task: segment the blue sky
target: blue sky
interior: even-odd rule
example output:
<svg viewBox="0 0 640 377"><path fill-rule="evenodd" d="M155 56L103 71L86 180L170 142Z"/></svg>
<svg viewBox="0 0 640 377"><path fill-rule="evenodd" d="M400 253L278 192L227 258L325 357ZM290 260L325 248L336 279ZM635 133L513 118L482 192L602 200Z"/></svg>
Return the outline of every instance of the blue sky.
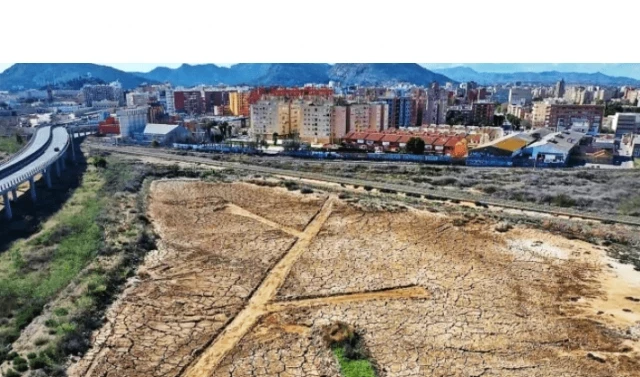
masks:
<svg viewBox="0 0 640 377"><path fill-rule="evenodd" d="M588 73L601 72L608 75L615 76L623 76L640 79L640 63L625 63L621 64L605 63L424 63L420 65L430 69L444 68L458 66L466 66L480 72L500 72L504 73L522 71L538 72L554 70L568 72L583 72ZM158 66L162 66L174 68L178 67L183 63L98 63L108 65L125 71L134 72L147 72ZM0 63L0 73L13 64L11 63ZM234 63L214 63L223 66L229 66ZM202 64L200 63L188 63L191 64Z"/></svg>

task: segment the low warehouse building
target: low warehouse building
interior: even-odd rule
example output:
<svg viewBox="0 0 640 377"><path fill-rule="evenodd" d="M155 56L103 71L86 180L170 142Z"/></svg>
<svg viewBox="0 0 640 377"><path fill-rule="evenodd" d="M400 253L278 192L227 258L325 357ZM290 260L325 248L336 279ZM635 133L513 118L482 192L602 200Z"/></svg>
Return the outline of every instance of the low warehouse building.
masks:
<svg viewBox="0 0 640 377"><path fill-rule="evenodd" d="M191 137L191 133L185 128L179 125L161 124L148 123L144 130L143 137L145 142L151 142L155 141L161 144L166 144L176 142L182 142L187 140Z"/></svg>
<svg viewBox="0 0 640 377"><path fill-rule="evenodd" d="M524 158L547 163L551 162L556 163L567 163L570 155L578 146L585 135L586 134L568 131L547 134L542 139L531 144L522 150L522 157Z"/></svg>

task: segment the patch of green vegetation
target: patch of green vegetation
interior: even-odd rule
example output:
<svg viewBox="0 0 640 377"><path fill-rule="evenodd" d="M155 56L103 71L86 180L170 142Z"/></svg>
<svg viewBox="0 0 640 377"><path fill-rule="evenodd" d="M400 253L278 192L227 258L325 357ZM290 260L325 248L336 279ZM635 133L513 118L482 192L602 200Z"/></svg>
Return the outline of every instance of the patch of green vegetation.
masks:
<svg viewBox="0 0 640 377"><path fill-rule="evenodd" d="M20 330L24 328L37 316L41 314L45 304L66 287L97 254L102 244L103 232L98 220L106 200L99 193L103 182L96 171L88 171L85 176L82 184L73 194L73 200L66 204L58 213L51 217L40 234L28 241L17 242L6 252L0 255L0 300L3 304L0 308L0 319L5 319L4 326L0 328L0 348L8 347L19 336ZM55 320L50 319L45 324L59 333L65 333L69 328L69 324L60 324ZM68 312L62 307L55 313L64 316Z"/></svg>
<svg viewBox="0 0 640 377"><path fill-rule="evenodd" d="M375 377L376 375L374 370L370 362L366 359L351 359L345 356L345 350L344 346L337 346L332 348L334 354L338 360L340 365L341 373L343 377Z"/></svg>
<svg viewBox="0 0 640 377"><path fill-rule="evenodd" d="M620 203L618 208L620 213L624 215L636 216L640 216L640 195L636 195L629 198Z"/></svg>
<svg viewBox="0 0 640 377"><path fill-rule="evenodd" d="M0 152L8 154L13 154L19 151L22 146L23 146L24 142L21 137L19 138L16 136L9 137L0 137Z"/></svg>

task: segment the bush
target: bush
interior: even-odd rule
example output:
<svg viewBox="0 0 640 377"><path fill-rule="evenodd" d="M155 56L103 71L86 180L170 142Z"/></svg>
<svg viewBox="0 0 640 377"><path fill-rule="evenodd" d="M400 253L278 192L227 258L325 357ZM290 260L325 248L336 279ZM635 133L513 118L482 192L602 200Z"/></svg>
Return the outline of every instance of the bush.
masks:
<svg viewBox="0 0 640 377"><path fill-rule="evenodd" d="M455 178L451 177L448 177L439 179L431 181L433 182L430 183L435 186L445 186L456 185L459 181Z"/></svg>
<svg viewBox="0 0 640 377"><path fill-rule="evenodd" d="M49 364L48 360L45 357L41 356L40 357L36 357L30 360L29 362L29 366L31 370L35 370L44 368L48 366Z"/></svg>
<svg viewBox="0 0 640 377"><path fill-rule="evenodd" d="M21 375L22 374L17 372L13 369L9 369L5 374L5 377L20 377Z"/></svg>
<svg viewBox="0 0 640 377"><path fill-rule="evenodd" d="M69 311L65 308L58 308L54 310L54 314L57 316L65 316L69 314Z"/></svg>
<svg viewBox="0 0 640 377"><path fill-rule="evenodd" d="M44 345L48 343L49 341L49 339L44 337L39 337L34 341L34 345L39 347ZM54 334L57 332L53 329L51 329Z"/></svg>
<svg viewBox="0 0 640 377"><path fill-rule="evenodd" d="M302 194L312 194L314 191L312 189L308 188L305 187L300 190Z"/></svg>
<svg viewBox="0 0 640 377"><path fill-rule="evenodd" d="M32 352L28 354L27 357L30 360L35 359L37 356L37 354L33 352Z"/></svg>

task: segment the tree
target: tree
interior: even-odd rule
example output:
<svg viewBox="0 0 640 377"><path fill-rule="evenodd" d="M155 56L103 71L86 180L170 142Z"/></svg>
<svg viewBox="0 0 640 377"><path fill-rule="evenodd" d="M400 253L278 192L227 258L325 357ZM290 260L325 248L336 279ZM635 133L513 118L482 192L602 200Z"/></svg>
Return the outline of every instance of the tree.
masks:
<svg viewBox="0 0 640 377"><path fill-rule="evenodd" d="M221 135L221 139L224 140L227 134L228 123L226 122L221 123L218 128L219 130Z"/></svg>
<svg viewBox="0 0 640 377"><path fill-rule="evenodd" d="M224 121L222 124L224 127L225 132L223 132L224 137L230 137L232 132L232 129L227 121Z"/></svg>
<svg viewBox="0 0 640 377"><path fill-rule="evenodd" d="M211 132L212 128L217 127L218 123L217 121L210 121L205 125L206 135L206 139L210 141L212 141L212 134Z"/></svg>
<svg viewBox="0 0 640 377"><path fill-rule="evenodd" d="M151 143L151 146L155 148L157 148L159 146L159 142L157 140L153 140Z"/></svg>
<svg viewBox="0 0 640 377"><path fill-rule="evenodd" d="M22 136L18 133L15 134L16 142L19 144L23 144L24 141Z"/></svg>
<svg viewBox="0 0 640 377"><path fill-rule="evenodd" d="M412 137L407 143L406 148L408 152L414 154L418 155L424 153L425 143L423 139L418 137Z"/></svg>
<svg viewBox="0 0 640 377"><path fill-rule="evenodd" d="M274 132L272 136L273 144L276 145L277 145L278 137L279 136L277 132Z"/></svg>

